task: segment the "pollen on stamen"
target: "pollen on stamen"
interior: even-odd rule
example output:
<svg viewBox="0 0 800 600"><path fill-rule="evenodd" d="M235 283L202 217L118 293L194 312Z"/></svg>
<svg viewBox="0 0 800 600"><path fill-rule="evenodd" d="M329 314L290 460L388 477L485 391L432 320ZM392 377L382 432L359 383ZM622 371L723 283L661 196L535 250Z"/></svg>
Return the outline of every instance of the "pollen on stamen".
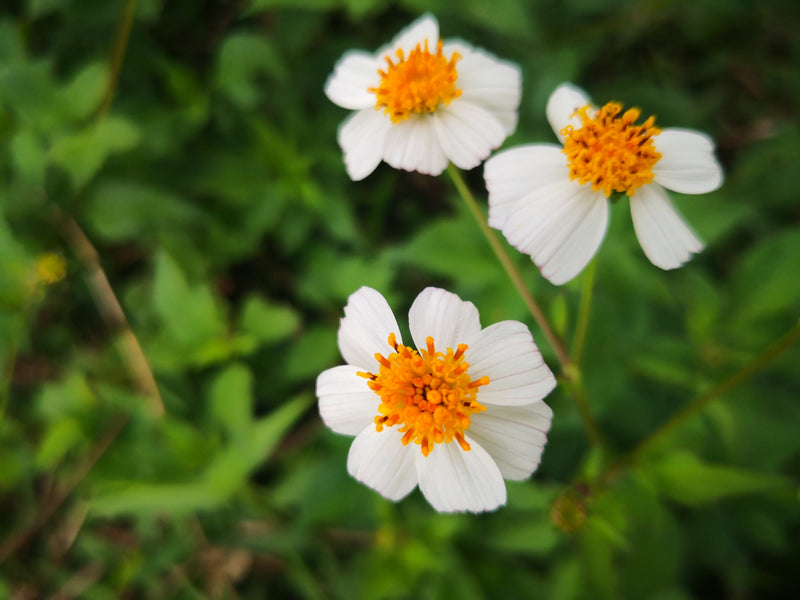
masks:
<svg viewBox="0 0 800 600"><path fill-rule="evenodd" d="M386 70L378 70L381 80L378 87L368 88L368 92L376 94L376 110L383 110L395 124L404 121L413 113L432 113L442 104L446 105L461 95L461 90L456 87L457 75L456 62L462 57L455 51L448 60L443 54L443 44L440 39L436 45L436 53L429 51L428 39L423 44L418 44L409 53L407 57L401 48L396 51L397 62L393 61L389 55L385 57L387 65Z"/></svg>
<svg viewBox="0 0 800 600"><path fill-rule="evenodd" d="M638 108L632 108L622 113L622 106L617 103L608 103L591 116L588 105L577 110L575 114L582 122L582 126L578 128L568 124L561 132L565 139L563 151L567 156L570 178L582 184L591 183L593 191L602 191L608 198L615 192L625 193L632 197L638 188L651 182L654 177L653 168L662 155L656 151L653 137L661 132L654 125L655 119L652 115L641 125L634 124L642 112Z"/></svg>
<svg viewBox="0 0 800 600"><path fill-rule="evenodd" d="M463 433L470 427L472 415L487 410L477 401L478 388L489 384L489 376L483 376L472 381L468 373L469 364L465 362L464 355L469 346L460 344L455 351L448 347L445 352L436 350L434 339L429 336L426 340L426 347L418 351L397 343L394 334L390 334L389 343L396 351L386 357L379 354L375 356L380 366L377 374L358 372L359 376L367 378L367 384L381 399L374 422L378 432L398 424L404 446L413 443L418 444L423 455L428 456L436 444L449 443L455 440L465 452L471 449Z"/></svg>

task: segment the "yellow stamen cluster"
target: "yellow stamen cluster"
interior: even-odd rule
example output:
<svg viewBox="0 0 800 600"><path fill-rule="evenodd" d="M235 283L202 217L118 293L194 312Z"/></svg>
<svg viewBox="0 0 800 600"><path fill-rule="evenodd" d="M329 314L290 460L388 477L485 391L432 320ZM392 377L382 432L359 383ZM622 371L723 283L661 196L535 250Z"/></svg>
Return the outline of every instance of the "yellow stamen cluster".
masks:
<svg viewBox="0 0 800 600"><path fill-rule="evenodd" d="M469 428L471 415L487 410L476 399L478 388L489 383L488 375L473 381L467 373L469 364L464 361L464 353L469 346L461 343L455 351L449 348L445 353L435 350L433 337L426 338L427 348L417 351L397 343L395 335L391 333L387 341L396 351L387 357L375 354L380 366L378 374L360 372L359 375L368 379L368 385L381 399L375 422L377 431L382 431L384 427L400 426L399 431L404 433L402 440L404 446L412 442L420 445L423 456L428 456L435 444L457 441L463 450L468 451L470 447L463 434Z"/></svg>
<svg viewBox="0 0 800 600"><path fill-rule="evenodd" d="M593 191L602 190L608 198L614 192L623 192L632 197L636 189L651 182L654 177L652 169L661 157L655 148L652 137L659 134L660 130L654 127L655 118L651 116L641 125L634 124L640 115L640 109L632 108L622 113L622 106L617 103L608 103L596 112L594 118L588 115L590 107L586 106L575 112L583 124L578 130L570 124L561 131L565 139L563 151L567 156L571 180L578 180L580 184L591 183Z"/></svg>
<svg viewBox="0 0 800 600"><path fill-rule="evenodd" d="M367 89L377 97L376 110L383 110L395 124L408 118L411 113L431 113L441 104L447 105L452 100L461 95L461 90L456 88L457 73L456 62L461 58L459 54L454 52L449 60L442 54L442 40L438 41L436 53L430 53L427 39L422 47L419 43L406 57L402 48L396 51L398 62L393 62L389 55L385 59L388 65L386 70L379 70L381 81L379 87Z"/></svg>

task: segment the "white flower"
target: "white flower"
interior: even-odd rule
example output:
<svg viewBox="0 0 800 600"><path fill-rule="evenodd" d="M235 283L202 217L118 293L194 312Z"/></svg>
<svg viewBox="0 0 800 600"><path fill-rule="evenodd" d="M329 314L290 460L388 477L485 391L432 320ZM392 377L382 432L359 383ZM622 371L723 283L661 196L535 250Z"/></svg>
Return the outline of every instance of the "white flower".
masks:
<svg viewBox="0 0 800 600"><path fill-rule="evenodd" d="M555 378L543 360L526 325L516 321L503 321L481 330L476 306L443 289L427 288L416 298L409 312L409 329L418 351L403 345L397 322L385 298L375 290L364 286L349 297L338 335L339 346L347 365L334 367L319 374L316 388L322 420L335 432L355 436L346 464L350 475L394 502L409 494L417 485L436 510L444 512L493 510L506 502L504 478L518 481L529 477L538 466L552 418L552 411L542 400L555 386Z"/></svg>
<svg viewBox="0 0 800 600"><path fill-rule="evenodd" d="M586 93L570 84L562 84L552 93L547 106L547 118L564 147L551 144L537 144L518 147L499 153L486 162L484 174L489 194L489 224L503 233L511 245L530 256L547 279L557 285L567 282L581 272L597 251L607 228L610 196L617 191L629 195L633 223L637 237L648 259L663 270L677 268L702 249L703 244L677 213L664 188L687 194L700 194L716 190L722 183L722 170L714 155L714 144L708 136L696 131L675 128L655 129L653 116L638 126L639 109L624 111L619 104L609 103L599 109L592 107Z"/></svg>
<svg viewBox="0 0 800 600"><path fill-rule="evenodd" d="M463 169L470 169L478 165L515 130L521 91L521 76L518 68L462 41L440 41L438 22L432 15L424 15L398 34L393 41L373 55L362 51L348 51L337 63L325 86L326 96L338 106L356 111L339 128L338 136L348 174L355 181L370 175L382 159L394 168L434 175L440 174L450 162Z"/></svg>

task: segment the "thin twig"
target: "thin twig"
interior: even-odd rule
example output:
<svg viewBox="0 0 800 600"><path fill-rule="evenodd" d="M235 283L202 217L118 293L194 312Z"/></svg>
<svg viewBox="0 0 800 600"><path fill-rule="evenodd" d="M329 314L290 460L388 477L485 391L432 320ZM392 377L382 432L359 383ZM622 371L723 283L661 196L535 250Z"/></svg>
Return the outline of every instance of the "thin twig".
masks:
<svg viewBox="0 0 800 600"><path fill-rule="evenodd" d="M98 253L78 224L67 214L55 206L53 212L57 224L65 239L84 266L87 285L94 299L102 318L110 331L118 336L118 346L125 366L138 391L148 397L156 414L160 416L164 413L164 405L150 366L142 349L128 322L120 304L101 266Z"/></svg>
<svg viewBox="0 0 800 600"><path fill-rule="evenodd" d="M113 101L122 67L127 50L128 43L134 19L137 0L127 0L122 9L122 14L116 36L111 58L111 68L109 80L103 100L97 112L95 117L97 121L101 121L110 108Z"/></svg>
<svg viewBox="0 0 800 600"><path fill-rule="evenodd" d="M728 378L717 384L690 402L671 418L652 433L622 460L622 464L632 464L639 460L659 441L681 425L687 420L705 408L710 403L739 385L763 369L800 340L800 321L792 329L776 342Z"/></svg>
<svg viewBox="0 0 800 600"><path fill-rule="evenodd" d="M580 376L571 379L566 382L568 388L576 404L583 427L588 438L592 445L597 446L603 446L605 442L600 430L592 414Z"/></svg>
<svg viewBox="0 0 800 600"><path fill-rule="evenodd" d="M592 260L583 275L581 300L572 347L571 358L575 365L580 366L581 359L588 325L594 286L594 278L596 266L596 260Z"/></svg>

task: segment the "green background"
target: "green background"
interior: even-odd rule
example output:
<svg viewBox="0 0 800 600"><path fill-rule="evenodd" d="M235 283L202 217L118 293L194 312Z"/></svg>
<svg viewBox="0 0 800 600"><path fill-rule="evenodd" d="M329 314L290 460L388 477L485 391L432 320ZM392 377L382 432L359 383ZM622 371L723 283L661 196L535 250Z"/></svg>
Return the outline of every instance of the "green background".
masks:
<svg viewBox="0 0 800 600"><path fill-rule="evenodd" d="M797 561L800 550L800 351L788 341L775 356L763 353L799 322L800 211L797 176L800 160L800 10L794 0L580 1L576 2L307 0L200 1L17 0L0 11L0 597L113 598L657 598L793 599L800 584ZM593 299L581 369L587 399L605 444L590 444L566 384L547 397L555 415L542 465L531 481L508 484L508 506L488 515L438 515L417 491L399 504L390 503L346 475L348 439L325 429L315 408L314 381L319 372L341 362L335 334L347 295L366 284L388 297L401 324L415 295L428 284L444 287L477 304L484 325L508 318L528 322L554 372L558 363L447 180L380 167L362 183L348 180L335 138L346 112L328 101L321 90L337 59L350 48L375 50L427 9L438 17L443 38L460 37L522 66L523 90L518 130L504 145L556 141L543 114L548 95L563 80L581 85L599 104L614 99L656 115L658 125L695 128L713 136L727 177L722 189L704 196L672 196L708 247L683 268L665 273L648 263L634 236L626 198L613 205L610 229L598 255ZM103 317L89 257L68 223L77 223L88 238L154 373L166 412L160 415L132 373L121 320ZM573 337L583 279L557 289L543 280L529 260L511 250L524 279L563 338ZM735 383L630 460L632 450L672 415L724 382ZM66 278L48 285L36 273L48 252L66 259ZM485 206L481 168L466 173L467 183ZM761 355L758 372L730 382Z"/></svg>

